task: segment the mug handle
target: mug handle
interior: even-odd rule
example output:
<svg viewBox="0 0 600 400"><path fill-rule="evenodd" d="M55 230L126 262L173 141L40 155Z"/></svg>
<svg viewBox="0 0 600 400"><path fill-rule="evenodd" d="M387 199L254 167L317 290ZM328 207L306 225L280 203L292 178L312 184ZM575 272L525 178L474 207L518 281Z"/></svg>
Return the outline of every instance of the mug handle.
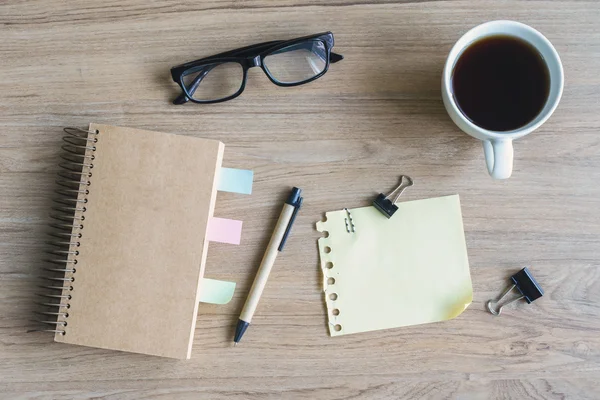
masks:
<svg viewBox="0 0 600 400"><path fill-rule="evenodd" d="M512 139L494 139L492 140L483 140L483 145L487 168L490 175L495 179L505 179L511 177L513 166L513 150Z"/></svg>

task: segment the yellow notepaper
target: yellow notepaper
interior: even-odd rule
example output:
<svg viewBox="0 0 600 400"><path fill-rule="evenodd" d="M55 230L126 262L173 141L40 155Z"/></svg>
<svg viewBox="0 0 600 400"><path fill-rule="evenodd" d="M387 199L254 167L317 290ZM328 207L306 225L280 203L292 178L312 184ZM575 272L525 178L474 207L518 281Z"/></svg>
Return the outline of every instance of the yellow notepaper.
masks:
<svg viewBox="0 0 600 400"><path fill-rule="evenodd" d="M472 301L472 288L459 199L458 195L397 203L398 209L389 220L372 206L349 210L351 217L351 222L345 209L326 213L326 221L317 223L317 230L326 234L318 242L324 280L323 284L331 336L413 325L448 320L460 315Z"/></svg>

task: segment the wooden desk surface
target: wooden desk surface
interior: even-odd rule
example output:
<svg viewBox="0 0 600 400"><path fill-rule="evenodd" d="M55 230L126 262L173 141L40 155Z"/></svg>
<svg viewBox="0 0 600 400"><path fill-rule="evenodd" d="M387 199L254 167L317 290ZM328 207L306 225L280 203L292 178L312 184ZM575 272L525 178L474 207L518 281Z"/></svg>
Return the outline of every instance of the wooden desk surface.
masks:
<svg viewBox="0 0 600 400"><path fill-rule="evenodd" d="M600 4L594 1L393 1L385 2L330 0L326 6L315 0L273 2L262 0L214 2L80 1L3 1L0 13L0 398L103 398L278 399L515 398L559 399L598 398L600 391L600 136L600 29ZM234 300L226 306L201 305L192 359L186 362L54 343L50 334L30 333L36 279L43 255L46 225L63 126L86 126L90 121L219 139L227 143L224 165L255 170L254 192L250 197L219 192L216 216L244 219L242 245L210 244L206 276L238 282ZM332 338L327 333L314 225L325 211L368 204L374 193L392 188L401 172L415 177L416 185L405 193L405 200L460 193L474 289L474 302L461 317L448 322ZM481 143L460 132L447 117L440 96L440 76L444 60L453 43L470 27L492 19L514 19L536 27L552 41L562 57L566 79L563 100L552 118L537 132L515 143L515 174L508 181L493 181L485 172ZM251 70L246 92L234 101L210 106L169 104L179 91L169 77L170 66L255 42L300 36L327 30L335 32L336 50L347 57L316 82L299 88L278 88L257 69ZM278 259L252 325L240 347L230 347L234 326L284 198L291 184L305 189L305 204L286 249ZM512 273L528 264L547 294L532 305L521 304L497 319L484 310L486 300L500 293Z"/></svg>

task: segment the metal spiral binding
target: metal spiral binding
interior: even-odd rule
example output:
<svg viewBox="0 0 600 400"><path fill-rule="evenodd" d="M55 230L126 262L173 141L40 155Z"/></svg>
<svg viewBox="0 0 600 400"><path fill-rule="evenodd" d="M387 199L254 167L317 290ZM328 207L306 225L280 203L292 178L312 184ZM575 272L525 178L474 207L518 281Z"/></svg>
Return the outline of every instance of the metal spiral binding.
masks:
<svg viewBox="0 0 600 400"><path fill-rule="evenodd" d="M62 161L59 165L63 170L58 172L56 183L59 187L54 191L60 196L52 200L55 204L49 217L55 220L49 224L54 230L48 234L53 238L45 243L52 247L46 252L50 257L44 260L49 264L42 269L50 275L40 277L46 282L38 287L48 290L46 293L37 293L43 300L36 303L51 310L35 312L43 318L34 321L47 325L52 329L35 329L27 332L42 331L65 335L70 306L69 301L72 297L71 293L75 279L77 259L79 252L78 248L81 244L80 240L83 236L87 197L91 183L92 171L99 131L93 131L76 128L63 128L66 135L62 139L65 143L62 147L63 152L61 156ZM47 316L56 317L56 321L45 320Z"/></svg>

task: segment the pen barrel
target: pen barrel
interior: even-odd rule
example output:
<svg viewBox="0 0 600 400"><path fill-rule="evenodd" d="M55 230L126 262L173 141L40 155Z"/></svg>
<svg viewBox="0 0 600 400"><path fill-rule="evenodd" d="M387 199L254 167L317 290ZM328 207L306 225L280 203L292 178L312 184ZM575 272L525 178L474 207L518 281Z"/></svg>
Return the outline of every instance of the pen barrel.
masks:
<svg viewBox="0 0 600 400"><path fill-rule="evenodd" d="M246 322L250 323L253 315L256 309L274 263L279 252L278 247L284 235L289 222L296 207L285 203L283 209L280 215L264 256L262 260L256 276L249 293L248 297L240 315L240 319Z"/></svg>

